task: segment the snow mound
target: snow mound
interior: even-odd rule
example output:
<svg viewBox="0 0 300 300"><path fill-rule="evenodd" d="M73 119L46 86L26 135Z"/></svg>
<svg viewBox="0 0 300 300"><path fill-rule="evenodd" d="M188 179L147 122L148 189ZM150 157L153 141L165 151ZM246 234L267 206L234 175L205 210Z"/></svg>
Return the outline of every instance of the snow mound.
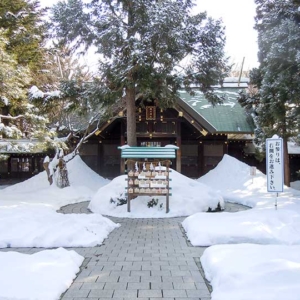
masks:
<svg viewBox="0 0 300 300"><path fill-rule="evenodd" d="M233 213L210 214L198 213L188 217L182 223L187 235L193 246L208 246L217 244L238 243L278 244L288 244L286 245L300 244L300 217L299 210L295 211L284 209L255 209Z"/></svg>
<svg viewBox="0 0 300 300"><path fill-rule="evenodd" d="M250 176L250 166L228 155L224 155L224 156L220 163L212 170L202 177L200 177L197 181L205 184L217 191L224 197L225 201L237 203L252 207L274 205L274 198L277 193L268 193L267 188L267 179L265 174L256 169L256 176ZM300 192L294 189L289 188L285 186L284 189L284 193L280 193L279 204L284 202L286 207L288 205L287 200L293 197L300 197Z"/></svg>
<svg viewBox="0 0 300 300"><path fill-rule="evenodd" d="M59 249L42 251L34 254L23 254L15 252L0 253L0 262L1 266L0 273L0 299L6 300L13 299L37 299L50 300L59 299L62 293L68 289L79 270L84 258L74 251L68 251L60 247Z"/></svg>
<svg viewBox="0 0 300 300"><path fill-rule="evenodd" d="M205 212L210 208L213 210L217 208L219 203L221 207L224 207L224 201L221 195L206 185L195 180L189 178L173 170L170 174L170 186L172 187L170 199L170 213L165 213L165 201L166 197L155 195L150 197L148 196L140 196L131 201L131 212L127 213L127 205L116 206L116 204L110 202L111 197L114 199L125 193L125 187L127 186L126 175L119 176L114 179L108 184L99 189L90 202L89 207L93 212L111 216L135 218L161 218L181 216L187 216L199 212ZM159 199L159 204L151 208L147 208L147 204L152 198Z"/></svg>
<svg viewBox="0 0 300 300"><path fill-rule="evenodd" d="M198 181L209 185L214 187L223 192L235 190L239 189L240 190L247 188L252 184L252 179L256 178L255 179L255 188L266 187L266 177L263 173L256 169L256 175L254 178L250 174L250 166L240 161L235 158L225 154L219 164L212 170L203 176L198 179Z"/></svg>
<svg viewBox="0 0 300 300"><path fill-rule="evenodd" d="M102 186L108 183L110 181L100 176L88 167L78 155L75 158L68 162L67 166L69 175L70 186L63 189L58 188L55 184L49 185L46 172L44 171L23 182L7 187L0 191L0 201L1 199L0 205L15 205L16 202L29 204L32 203L38 203L42 205L52 206L54 209L58 209L62 206L72 203L75 203L85 201L89 201L96 191Z"/></svg>
<svg viewBox="0 0 300 300"><path fill-rule="evenodd" d="M99 187L105 185L110 181L107 179L105 179L92 170L82 161L81 157L77 155L72 160L67 163L67 169L68 169L70 185L75 187L84 186L88 188L92 191L98 191ZM41 189L49 187L46 171L44 171L27 180L17 184L11 186L6 188L6 192L10 191L19 192L17 191L27 192L32 191L37 189Z"/></svg>
<svg viewBox="0 0 300 300"><path fill-rule="evenodd" d="M277 245L271 246L244 244L238 245L219 245L210 247L204 251L201 261L206 277L210 282L213 288L212 299L233 300L248 300L269 299L277 300L282 299L295 300L299 299L300 289L299 281L300 275L300 246L282 246Z"/></svg>
<svg viewBox="0 0 300 300"><path fill-rule="evenodd" d="M119 226L110 220L98 214L65 214L57 213L44 207L29 207L25 205L20 205L16 207L0 207L0 248L13 247L41 247L45 248L62 247L91 247L102 244L103 240L108 237L109 233Z"/></svg>

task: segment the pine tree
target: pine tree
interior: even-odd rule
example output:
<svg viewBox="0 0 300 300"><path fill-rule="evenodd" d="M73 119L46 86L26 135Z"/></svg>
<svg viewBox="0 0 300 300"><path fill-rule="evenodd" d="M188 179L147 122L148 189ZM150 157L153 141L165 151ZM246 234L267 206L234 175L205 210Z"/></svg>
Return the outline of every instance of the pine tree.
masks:
<svg viewBox="0 0 300 300"><path fill-rule="evenodd" d="M287 144L289 138L297 136L299 132L300 78L300 18L299 1L283 0L270 1L260 0L256 0L257 8L256 23L255 27L258 32L258 39L259 51L258 55L260 67L250 72L250 82L257 88L257 92L253 94L242 94L240 100L242 104L250 109L255 108L253 112L257 126L256 133L256 141L264 145L265 139L271 137L276 134L283 138L284 143L285 177L285 184L289 186L290 181L289 158Z"/></svg>
<svg viewBox="0 0 300 300"><path fill-rule="evenodd" d="M225 41L222 23L207 17L206 13L192 15L193 4L192 0L166 0L162 1L142 0L103 0L95 1L68 0L68 2L59 2L53 9L52 23L55 27L55 36L61 39L66 43L73 44L75 49L83 45L87 48L94 45L102 56L99 71L99 78L94 84L95 90L91 94L95 101L108 104L123 100L126 104L127 116L127 143L132 146L136 145L135 100L140 99L142 102L149 99L157 101L160 107L169 107L173 105L178 89L183 86L190 91L191 84L198 84L199 88L213 104L219 103L223 100L213 94L212 85L220 83L226 75L228 70L224 56L224 47Z"/></svg>
<svg viewBox="0 0 300 300"><path fill-rule="evenodd" d="M22 119L17 115L22 115L24 111L22 108L24 108L26 104L26 87L29 82L29 69L19 65L12 55L8 54L6 50L7 39L5 37L5 31L0 29L0 100L0 133L2 137L13 138L20 138L22 135L22 131L14 124Z"/></svg>
<svg viewBox="0 0 300 300"><path fill-rule="evenodd" d="M6 46L6 49L9 54L13 54L18 63L19 64L28 67L33 71L39 71L40 64L43 59L43 47L45 39L46 28L45 23L42 18L46 10L40 8L38 1L26 0L0 0L1 3L0 8L0 28L6 29L5 34L8 42Z"/></svg>
<svg viewBox="0 0 300 300"><path fill-rule="evenodd" d="M68 48L54 47L48 50L47 69L45 69L43 82L47 82L48 78L48 84L38 86L34 86L30 89L29 96L30 101L38 108L42 114L47 115L50 127L55 128L58 134L67 134L76 130L82 130L90 117L91 110L84 86L92 80L92 74L87 66L79 60L77 56L71 54Z"/></svg>
<svg viewBox="0 0 300 300"><path fill-rule="evenodd" d="M57 122L57 118L54 120L53 114L57 117L58 113L66 110L62 107L60 99L57 92L52 94L57 96L50 98L49 92L58 90L62 80L58 66L57 55L53 55L44 46L46 34L46 25L43 20L44 10L39 8L39 2L34 0L18 0L14 1L6 0L0 0L0 52L1 56L0 71L1 80L0 87L0 112L1 122L0 127L1 135L6 138L18 138L23 137L38 138L45 144L45 148L49 146L53 147L55 143L49 137L53 137L53 132L48 129L49 122L53 121ZM38 86L48 93L47 105L45 106L28 98L32 85ZM80 65L69 60L67 64L70 66L73 63L78 69ZM75 70L71 71L75 74L79 73ZM51 102L50 99L56 99Z"/></svg>

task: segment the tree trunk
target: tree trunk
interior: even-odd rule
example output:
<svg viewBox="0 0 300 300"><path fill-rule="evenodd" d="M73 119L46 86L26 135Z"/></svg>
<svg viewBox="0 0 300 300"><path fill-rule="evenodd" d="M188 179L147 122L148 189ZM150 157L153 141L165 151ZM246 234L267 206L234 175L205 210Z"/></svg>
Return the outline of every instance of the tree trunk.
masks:
<svg viewBox="0 0 300 300"><path fill-rule="evenodd" d="M127 77L128 81L128 84L126 88L126 98L127 120L127 145L132 146L137 146L136 129L136 117L135 96L136 98L135 91L135 84L132 72L130 71ZM134 6L134 1L127 1L128 9L128 23L127 40L134 36L135 31L134 26L135 20L134 15L135 17ZM129 62L131 59L129 55ZM135 67L133 63L132 68Z"/></svg>
<svg viewBox="0 0 300 300"><path fill-rule="evenodd" d="M136 116L135 95L135 90L134 86L132 87L127 87L126 90L126 99L127 119L127 144L130 146L137 146L136 127Z"/></svg>
<svg viewBox="0 0 300 300"><path fill-rule="evenodd" d="M44 161L43 166L46 171L49 184L52 185L53 181L53 175L49 175L51 174L50 171L49 166L49 162L45 162Z"/></svg>
<svg viewBox="0 0 300 300"><path fill-rule="evenodd" d="M288 149L287 138L283 138L283 147L284 165L284 184L289 187L290 187L290 173L289 158Z"/></svg>

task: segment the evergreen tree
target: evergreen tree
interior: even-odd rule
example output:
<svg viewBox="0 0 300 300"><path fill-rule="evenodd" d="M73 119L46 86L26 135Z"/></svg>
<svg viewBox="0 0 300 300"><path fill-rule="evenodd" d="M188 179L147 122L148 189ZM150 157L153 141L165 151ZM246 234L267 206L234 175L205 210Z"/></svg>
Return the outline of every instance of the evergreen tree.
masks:
<svg viewBox="0 0 300 300"><path fill-rule="evenodd" d="M213 94L212 85L222 82L228 70L223 52L225 41L222 24L207 17L206 13L192 15L193 4L192 0L166 0L162 1L142 0L94 0L88 1L72 0L65 2L59 2L53 9L52 23L55 27L55 36L72 45L76 48L83 45L87 48L94 44L103 58L100 64L99 79L93 83L94 90L90 90L90 96L94 101L109 104L125 100L127 113L127 143L132 146L136 145L136 131L135 100L140 99L142 102L149 99L157 101L160 107L171 107L179 88L183 86L190 91L191 84L198 84L199 88L213 104L219 103L223 100Z"/></svg>
<svg viewBox="0 0 300 300"><path fill-rule="evenodd" d="M258 39L259 51L258 55L260 66L258 69L253 69L250 73L250 82L257 88L256 93L248 94L242 93L240 101L243 105L252 110L257 127L256 132L256 140L264 146L265 139L271 137L276 134L283 138L284 143L285 177L285 184L290 186L290 179L289 160L287 144L290 137L296 137L299 133L299 121L300 87L299 83L300 79L300 16L299 1L285 0L268 1L262 0L256 0L257 8L256 23L255 27L258 32Z"/></svg>
<svg viewBox="0 0 300 300"><path fill-rule="evenodd" d="M90 113L92 109L89 104L89 100L86 94L85 86L92 80L92 75L88 67L81 62L75 55L72 55L68 48L55 47L48 50L48 60L47 71L43 73L48 79L49 84L38 87L34 86L30 89L29 96L31 103L38 107L42 114L47 115L49 122L49 126L56 129L57 133L64 135L77 130L83 130L86 125L88 119L90 119ZM46 78L42 81L46 82Z"/></svg>
<svg viewBox="0 0 300 300"><path fill-rule="evenodd" d="M43 45L44 45L46 29L45 24L42 20L45 10L41 9L37 0L0 0L0 28L6 29L5 34L8 42L6 48L9 54L13 54L18 63L29 68L33 71L38 71L41 61L43 61Z"/></svg>
<svg viewBox="0 0 300 300"><path fill-rule="evenodd" d="M19 65L12 55L6 52L6 47L7 41L5 37L5 31L0 29L0 133L2 137L13 138L19 138L23 135L21 131L14 123L20 121L21 117L17 117L25 111L22 108L26 107L26 86L29 82L29 69Z"/></svg>

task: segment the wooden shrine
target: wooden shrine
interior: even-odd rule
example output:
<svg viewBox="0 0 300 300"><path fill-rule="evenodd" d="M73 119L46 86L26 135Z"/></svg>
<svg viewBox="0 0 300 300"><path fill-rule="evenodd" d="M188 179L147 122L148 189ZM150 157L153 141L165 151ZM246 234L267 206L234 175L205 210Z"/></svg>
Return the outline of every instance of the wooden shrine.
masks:
<svg viewBox="0 0 300 300"><path fill-rule="evenodd" d="M166 196L166 213L169 213L169 197L171 196L170 189L170 169L171 161L167 158L175 158L178 147L174 146L160 147L130 147L127 146L118 148L122 150L121 157L124 158L128 158L125 162L127 166L127 211L131 212L131 200L139 196Z"/></svg>

